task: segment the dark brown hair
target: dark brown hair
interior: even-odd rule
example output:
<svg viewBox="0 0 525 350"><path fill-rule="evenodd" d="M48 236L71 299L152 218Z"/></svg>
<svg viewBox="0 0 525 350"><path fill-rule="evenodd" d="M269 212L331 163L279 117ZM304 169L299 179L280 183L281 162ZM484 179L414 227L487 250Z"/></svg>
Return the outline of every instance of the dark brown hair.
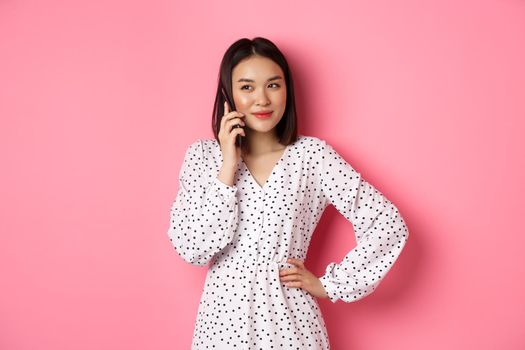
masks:
<svg viewBox="0 0 525 350"><path fill-rule="evenodd" d="M242 60L251 56L257 55L269 58L281 67L283 72L287 90L286 105L283 116L279 122L275 127L279 142L284 145L288 145L296 141L297 137L297 121L295 104L294 89L291 71L284 56L274 43L265 38L260 37L256 37L252 40L245 38L240 39L233 43L226 51L221 62L216 95L214 104L212 120L212 127L215 139L219 142L218 134L220 129L221 120L224 113L224 102L226 97L231 110L236 110L233 99L232 84L232 72L235 66Z"/></svg>

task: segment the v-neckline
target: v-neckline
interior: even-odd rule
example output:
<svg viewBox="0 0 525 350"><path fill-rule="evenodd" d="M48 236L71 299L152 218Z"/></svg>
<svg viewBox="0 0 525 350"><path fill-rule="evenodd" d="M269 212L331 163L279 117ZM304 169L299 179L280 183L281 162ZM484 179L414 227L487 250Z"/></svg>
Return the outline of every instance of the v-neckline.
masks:
<svg viewBox="0 0 525 350"><path fill-rule="evenodd" d="M279 166L287 154L289 150L294 144L296 142L293 142L285 147L283 152L280 157L274 165L270 174L262 186L259 184L255 178L242 157L241 155L240 160L242 163L247 172L248 176L257 188L264 191L269 184L278 169Z"/></svg>

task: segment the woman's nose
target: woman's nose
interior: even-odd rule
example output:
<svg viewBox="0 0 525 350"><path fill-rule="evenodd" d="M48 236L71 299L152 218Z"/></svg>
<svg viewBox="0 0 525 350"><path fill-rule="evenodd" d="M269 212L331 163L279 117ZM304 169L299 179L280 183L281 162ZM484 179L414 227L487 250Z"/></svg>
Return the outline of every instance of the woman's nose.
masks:
<svg viewBox="0 0 525 350"><path fill-rule="evenodd" d="M257 103L260 105L265 105L269 103L270 102L268 97L266 93L265 92L261 92L257 97Z"/></svg>

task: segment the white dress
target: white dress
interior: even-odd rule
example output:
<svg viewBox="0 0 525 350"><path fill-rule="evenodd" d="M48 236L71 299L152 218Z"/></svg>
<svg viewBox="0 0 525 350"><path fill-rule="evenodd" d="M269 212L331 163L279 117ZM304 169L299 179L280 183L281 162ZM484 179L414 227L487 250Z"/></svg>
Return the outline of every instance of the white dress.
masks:
<svg viewBox="0 0 525 350"><path fill-rule="evenodd" d="M348 252L340 263L331 262L320 279L331 301L354 302L373 292L399 255L408 239L409 232L402 217L395 206L380 192L371 185L325 141L317 137L299 135L297 140L286 148L263 187L257 183L242 160L238 164L233 186L229 186L217 179L222 162L222 153L216 139L198 139L188 147L179 175L179 189L170 211L170 224L168 235L178 254L188 263L200 266L209 266L197 314L191 349L298 349L330 349L327 331L316 298L301 288L285 286L279 279L279 269L295 267L286 258L305 260L312 234L325 208L331 203L353 225L357 246Z"/></svg>

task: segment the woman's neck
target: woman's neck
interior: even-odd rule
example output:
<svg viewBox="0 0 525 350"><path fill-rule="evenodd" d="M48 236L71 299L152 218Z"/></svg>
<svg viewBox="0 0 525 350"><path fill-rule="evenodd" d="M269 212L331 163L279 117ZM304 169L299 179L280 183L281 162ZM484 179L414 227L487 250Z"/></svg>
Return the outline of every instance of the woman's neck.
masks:
<svg viewBox="0 0 525 350"><path fill-rule="evenodd" d="M270 152L274 152L283 148L283 145L280 144L276 135L274 131L266 132L259 132L245 129L246 131L246 137L242 138L245 144L243 148L243 155L251 156L255 156L263 154L266 154Z"/></svg>

